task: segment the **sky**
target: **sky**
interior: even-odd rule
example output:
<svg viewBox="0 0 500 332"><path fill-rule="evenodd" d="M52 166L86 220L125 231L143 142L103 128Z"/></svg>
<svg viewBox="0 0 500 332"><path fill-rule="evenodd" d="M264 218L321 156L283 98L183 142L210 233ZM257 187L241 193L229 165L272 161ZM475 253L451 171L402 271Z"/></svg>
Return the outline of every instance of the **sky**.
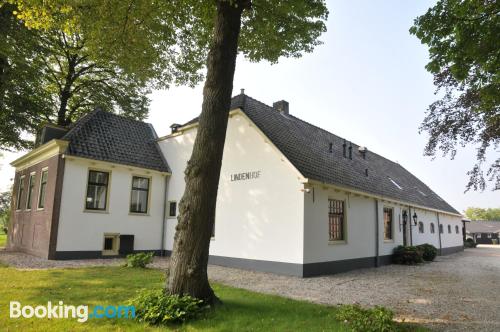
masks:
<svg viewBox="0 0 500 332"><path fill-rule="evenodd" d="M415 17L422 14L433 5L433 1L367 0L327 1L330 14L327 24L328 31L320 38L324 44L299 59L283 59L275 66L265 62L251 63L240 55L237 62L233 94L238 94L243 87L246 94L270 105L275 101L284 99L290 103L290 114L319 126L400 164L419 178L460 212L469 206L488 207L500 207L500 191L492 192L491 187L482 192L464 192L468 179L467 172L473 167L476 152L474 147L460 148L454 160L438 155L435 159L422 155L427 138L425 133L419 134L419 128L429 104L436 100L432 77L424 68L428 60L428 48L408 32ZM197 116L201 109L203 82L196 87L173 87L168 90L155 91L151 96L152 102L148 122L152 123L160 136L168 134L171 123L183 123ZM1 163L0 189L5 191L14 175L14 171L8 164L20 154L5 153ZM494 152L490 152L488 157L493 158Z"/></svg>

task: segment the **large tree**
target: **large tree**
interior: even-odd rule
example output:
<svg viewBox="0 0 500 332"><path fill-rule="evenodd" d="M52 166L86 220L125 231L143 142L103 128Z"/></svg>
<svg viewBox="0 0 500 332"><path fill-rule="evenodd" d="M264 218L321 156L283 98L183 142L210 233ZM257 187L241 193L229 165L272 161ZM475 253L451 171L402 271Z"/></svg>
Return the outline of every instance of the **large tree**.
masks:
<svg viewBox="0 0 500 332"><path fill-rule="evenodd" d="M88 47L96 54L110 58L126 67L129 71L147 77L152 77L161 84L195 84L206 75L197 134L192 154L185 171L186 189L179 205L179 214L167 287L167 291L172 294L188 294L211 303L217 300L207 278L207 266L211 231L214 223L216 200L237 54L241 53L252 61L268 60L274 64L281 57L299 57L305 52L310 52L320 43L318 37L326 30L325 23L328 13L323 0L217 0L206 1L190 0L155 1L89 0L83 3L79 1L53 1L18 0L21 10L19 17L29 26L35 28L46 28L56 25L76 28L88 37Z"/></svg>
<svg viewBox="0 0 500 332"><path fill-rule="evenodd" d="M496 0L439 0L434 7L430 8L425 14L417 18L409 32L415 35L425 44L429 45L430 61L425 68L434 75L434 80L440 99L431 104L420 129L426 131L430 136L424 153L433 157L439 150L445 155L449 154L454 158L458 146L473 145L477 146L477 160L469 174L470 178L466 189L485 190L487 180L492 181L494 190L500 190L500 158L498 152L500 141L500 2ZM483 172L483 166L489 149L495 151L492 163Z"/></svg>
<svg viewBox="0 0 500 332"><path fill-rule="evenodd" d="M15 7L9 3L0 7L0 37L5 41L0 48L0 102L2 131L0 135L0 148L25 148L31 146L31 141L25 138L27 133L34 133L42 121L65 127L97 106L138 119L144 119L148 112L149 100L147 96L150 92L146 81L138 79L133 75L125 73L124 70L108 59L99 59L88 52L84 36L76 32L68 33L61 29L39 30L29 30L14 17Z"/></svg>

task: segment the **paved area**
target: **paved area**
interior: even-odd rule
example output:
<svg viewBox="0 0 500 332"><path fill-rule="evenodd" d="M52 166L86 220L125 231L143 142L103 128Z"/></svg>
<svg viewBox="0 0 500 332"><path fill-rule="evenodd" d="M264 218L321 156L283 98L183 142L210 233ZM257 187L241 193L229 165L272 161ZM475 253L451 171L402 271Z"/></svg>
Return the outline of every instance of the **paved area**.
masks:
<svg viewBox="0 0 500 332"><path fill-rule="evenodd" d="M399 320L417 322L439 331L500 331L500 246L484 246L447 256L438 257L435 262L416 266L401 266L393 265L369 269L365 269L329 276L304 279L216 266L209 266L209 277L213 281L250 290L331 305L351 303L358 303L365 306L383 305L395 311ZM0 252L0 262L22 269L59 268L72 268L85 266L116 265L122 264L124 260L116 259L76 261L47 261L19 253ZM169 260L156 258L153 264L154 268L166 268Z"/></svg>

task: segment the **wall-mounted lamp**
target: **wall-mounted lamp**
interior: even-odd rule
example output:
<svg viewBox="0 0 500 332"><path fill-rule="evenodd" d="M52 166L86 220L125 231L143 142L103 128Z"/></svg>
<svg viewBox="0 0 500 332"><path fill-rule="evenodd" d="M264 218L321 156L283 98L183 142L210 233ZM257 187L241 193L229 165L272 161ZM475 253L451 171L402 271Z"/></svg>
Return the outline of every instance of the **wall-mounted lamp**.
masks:
<svg viewBox="0 0 500 332"><path fill-rule="evenodd" d="M417 221L418 217L416 213L417 212L414 212L413 217L412 216L414 223L415 227L417 225Z"/></svg>

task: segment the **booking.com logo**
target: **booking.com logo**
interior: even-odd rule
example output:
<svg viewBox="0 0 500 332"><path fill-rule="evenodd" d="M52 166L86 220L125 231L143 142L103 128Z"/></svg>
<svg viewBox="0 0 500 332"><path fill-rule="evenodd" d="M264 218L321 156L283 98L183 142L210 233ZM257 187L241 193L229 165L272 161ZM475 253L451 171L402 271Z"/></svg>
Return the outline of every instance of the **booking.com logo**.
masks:
<svg viewBox="0 0 500 332"><path fill-rule="evenodd" d="M55 305L50 301L45 305L32 306L24 305L17 301L10 301L10 318L14 319L21 318L37 318L42 319L46 318L51 319L67 319L71 318L76 319L78 323L83 323L90 319L112 318L129 319L135 318L135 306L108 306L96 305L91 311L87 305L81 305L77 306L71 305L67 305L60 301Z"/></svg>

